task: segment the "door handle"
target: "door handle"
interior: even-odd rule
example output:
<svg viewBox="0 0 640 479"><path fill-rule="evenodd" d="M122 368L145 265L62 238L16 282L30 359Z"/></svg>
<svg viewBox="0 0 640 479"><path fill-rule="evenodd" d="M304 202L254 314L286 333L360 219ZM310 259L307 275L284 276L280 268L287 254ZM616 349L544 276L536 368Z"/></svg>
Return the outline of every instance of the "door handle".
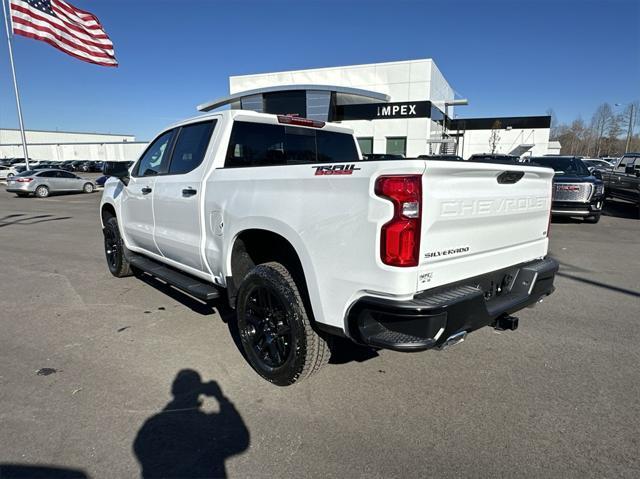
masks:
<svg viewBox="0 0 640 479"><path fill-rule="evenodd" d="M185 197L189 197L193 196L197 194L197 190L189 187L190 188L183 189L182 192L182 196Z"/></svg>
<svg viewBox="0 0 640 479"><path fill-rule="evenodd" d="M141 190L142 194L146 195L152 192L152 189L149 187L143 187Z"/></svg>

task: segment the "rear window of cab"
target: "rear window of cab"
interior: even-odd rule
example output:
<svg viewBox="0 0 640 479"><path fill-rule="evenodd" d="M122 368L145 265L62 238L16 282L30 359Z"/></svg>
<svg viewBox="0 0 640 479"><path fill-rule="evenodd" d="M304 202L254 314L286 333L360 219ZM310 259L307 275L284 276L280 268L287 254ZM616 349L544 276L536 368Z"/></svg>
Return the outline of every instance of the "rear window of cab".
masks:
<svg viewBox="0 0 640 479"><path fill-rule="evenodd" d="M234 123L224 166L229 168L246 167L311 164L318 163L336 163L360 161L353 136L349 134L310 128L239 121Z"/></svg>

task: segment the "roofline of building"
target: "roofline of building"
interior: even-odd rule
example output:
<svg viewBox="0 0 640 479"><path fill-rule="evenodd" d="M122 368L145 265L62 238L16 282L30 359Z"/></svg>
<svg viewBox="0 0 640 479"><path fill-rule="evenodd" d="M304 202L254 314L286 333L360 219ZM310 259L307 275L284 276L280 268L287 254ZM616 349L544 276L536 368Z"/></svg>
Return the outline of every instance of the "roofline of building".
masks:
<svg viewBox="0 0 640 479"><path fill-rule="evenodd" d="M131 134L104 133L94 132L81 132L75 131L53 130L30 129L26 129L24 133L33 132L54 133L77 134L97 135L106 136L117 136L134 137L137 135ZM0 131L21 131L16 128L8 128L0 127Z"/></svg>
<svg viewBox="0 0 640 479"><path fill-rule="evenodd" d="M200 111L207 112L226 105L238 100L244 97L261 94L276 92L296 90L302 90L329 91L344 94L364 97L381 101L386 102L390 101L390 96L383 93L357 88L332 85L302 84L289 84L287 85L281 85L258 88L235 93L210 102L201 104L196 107Z"/></svg>
<svg viewBox="0 0 640 479"><path fill-rule="evenodd" d="M383 65L403 64L408 63L423 62L427 61L435 64L435 61L431 58L419 58L421 59L402 60L386 62L345 65L331 66L312 68L307 68L291 70L285 70L273 72L254 73L250 74L233 75L229 77L230 81L233 78L246 78L256 76L272 75L286 73L296 73L312 71L330 70L335 69L355 67L357 68L362 67L367 67Z"/></svg>

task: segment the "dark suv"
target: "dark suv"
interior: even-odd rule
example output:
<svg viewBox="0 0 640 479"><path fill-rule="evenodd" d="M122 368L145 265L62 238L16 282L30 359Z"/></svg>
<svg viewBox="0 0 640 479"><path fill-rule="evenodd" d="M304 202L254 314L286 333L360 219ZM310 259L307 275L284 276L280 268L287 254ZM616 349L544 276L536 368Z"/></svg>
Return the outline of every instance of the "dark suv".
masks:
<svg viewBox="0 0 640 479"><path fill-rule="evenodd" d="M595 223L599 221L604 200L604 184L598 171L591 172L579 157L569 156L547 156L543 157L533 157L528 160L530 164L554 169L552 213L555 216L583 217L586 223Z"/></svg>
<svg viewBox="0 0 640 479"><path fill-rule="evenodd" d="M607 197L616 198L634 203L638 208L638 216L640 219L640 153L626 153L616 164L611 170L602 172L606 187Z"/></svg>

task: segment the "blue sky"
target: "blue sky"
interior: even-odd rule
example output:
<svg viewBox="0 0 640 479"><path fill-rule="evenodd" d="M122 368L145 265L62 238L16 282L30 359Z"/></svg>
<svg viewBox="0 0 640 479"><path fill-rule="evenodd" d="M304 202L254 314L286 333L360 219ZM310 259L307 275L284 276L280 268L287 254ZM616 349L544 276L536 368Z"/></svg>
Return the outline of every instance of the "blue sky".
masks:
<svg viewBox="0 0 640 479"><path fill-rule="evenodd" d="M640 2L636 0L606 0L378 1L314 1L114 0L105 1L71 0L74 5L97 14L114 42L120 67L116 69L94 66L71 58L43 43L21 37L13 38L26 128L131 133L144 140L169 123L196 114L195 105L227 94L229 75L432 57L455 90L471 104L458 110L459 117L543 114L552 107L560 121L570 121L579 115L587 120L600 102L623 103L640 98ZM0 35L0 127L17 127L17 123L4 28Z"/></svg>

